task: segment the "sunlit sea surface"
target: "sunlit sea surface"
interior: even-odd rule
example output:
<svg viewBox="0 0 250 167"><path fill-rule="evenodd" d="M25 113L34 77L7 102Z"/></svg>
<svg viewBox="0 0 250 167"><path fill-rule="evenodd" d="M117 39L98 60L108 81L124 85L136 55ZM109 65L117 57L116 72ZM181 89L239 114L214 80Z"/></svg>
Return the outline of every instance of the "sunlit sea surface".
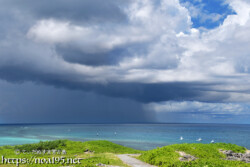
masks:
<svg viewBox="0 0 250 167"><path fill-rule="evenodd" d="M39 141L44 140L68 139L77 141L100 140L107 140L119 144L137 149L147 150L167 145L179 143L199 143L195 140L202 138L201 143L210 143L211 140L218 142L232 143L243 146L250 149L250 125L241 125L207 124L45 124L29 125L0 125L0 145L14 145L39 142ZM185 139L180 140L181 135Z"/></svg>

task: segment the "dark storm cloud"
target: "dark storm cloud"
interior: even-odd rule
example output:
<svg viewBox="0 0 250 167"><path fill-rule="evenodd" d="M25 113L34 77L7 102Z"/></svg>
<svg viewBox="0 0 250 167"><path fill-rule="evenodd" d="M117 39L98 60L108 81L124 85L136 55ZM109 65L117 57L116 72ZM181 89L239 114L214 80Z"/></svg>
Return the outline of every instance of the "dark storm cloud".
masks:
<svg viewBox="0 0 250 167"><path fill-rule="evenodd" d="M64 88L74 90L80 90L85 91L94 92L98 94L119 98L125 98L134 100L145 103L152 102L158 102L162 101L175 100L180 101L187 100L216 101L222 101L228 97L225 93L208 96L207 92L211 91L211 87L215 84L210 84L199 82L180 82L158 83L152 83L120 82L101 83L95 82L80 82L79 79L82 76L72 73L65 73L60 71L56 68L51 72L51 66L48 66L50 59L44 61L46 62L41 62L34 55L37 51L18 50L21 48L16 48L12 51L11 47L0 50L2 54L1 61L4 62L0 67L0 78L7 81L17 83L21 83L29 81L51 85L58 88ZM51 54L49 51L42 50L42 54L38 56L43 57L43 53ZM27 56L27 60L18 60L21 58ZM37 63L39 63L40 68L45 70L38 70ZM31 43L31 47L35 47ZM24 44L28 46L28 43ZM31 56L33 58L29 60Z"/></svg>
<svg viewBox="0 0 250 167"><path fill-rule="evenodd" d="M30 81L52 85L55 87L76 90L88 91L93 92L104 95L117 98L125 98L134 100L145 103L154 102L173 100L179 101L188 100L214 101L222 101L229 97L224 94L222 95L210 96L206 95L207 84L204 84L204 88L201 88L203 84L201 83L182 83L176 82L170 83L154 84L132 83L111 83L107 84L91 83L82 83L71 81L65 81L64 75L55 75L43 73L36 73L36 72L24 67L6 67L4 68L0 68L0 77L5 80L17 83L22 83L26 81ZM67 79L70 80L70 78Z"/></svg>
<svg viewBox="0 0 250 167"><path fill-rule="evenodd" d="M245 48L241 44L235 52L227 51L236 46L233 42L225 46L223 41L219 41L216 30L205 36L196 29L192 29L187 10L179 5L176 1L165 1L154 4L149 1L93 0L68 0L42 1L26 0L22 1L2 0L0 4L0 17L1 21L0 30L0 78L9 82L22 83L29 81L53 86L57 88L66 88L69 92L73 90L93 93L97 96L105 96L116 99L122 98L128 101L120 106L129 106L130 101L137 101L134 103L147 103L173 100L178 101L192 100L210 102L223 102L232 97L231 92L238 93L243 91L239 89L231 89L231 80L236 87L242 80L234 70L235 56L244 51L248 54L248 44L243 34L238 34L240 42L235 43L246 43ZM86 105L73 101L67 104L63 104L69 98L61 99L62 105L57 101L58 107L67 117L68 111L62 109L73 105L77 111L83 110L84 106L91 110L91 106ZM227 28L222 29L226 37L236 33ZM135 2L134 6L124 14L124 10L130 2ZM130 112L140 109L135 105ZM97 114L101 110L94 110L93 115ZM139 119L140 114L144 116L140 111L135 119ZM243 66L242 70L246 71L247 67ZM214 86L221 86L217 90ZM239 59L245 60L242 55ZM52 111L51 107L45 110ZM120 110L119 106L113 108ZM224 55L229 57L220 57ZM229 76L224 78L221 76Z"/></svg>
<svg viewBox="0 0 250 167"><path fill-rule="evenodd" d="M126 123L151 122L155 121L153 113L147 113L143 111L141 104L130 100L119 98L112 98L94 94L95 93L88 93L81 91L74 91L63 89L58 89L48 86L34 84L30 83L18 84L11 84L0 81L1 92L0 97L0 112L1 116L0 123Z"/></svg>
<svg viewBox="0 0 250 167"><path fill-rule="evenodd" d="M29 81L51 85L57 88L64 88L72 90L79 90L91 92L116 98L123 98L135 100L144 103L165 101L172 100L180 101L187 100L195 100L213 102L223 101L229 97L226 93L217 94L213 95L209 95L208 92L212 90L212 86L220 84L219 83L209 84L201 82L180 82L158 83L152 83L120 82L113 82L105 84L104 83L88 82L80 82L79 79L82 76L72 73L66 73L59 71L56 67L52 73L49 65L48 67L50 59L42 60L45 62L40 62L40 57L44 57L44 54L49 55L51 50L46 51L46 47L44 48L28 42L25 39L22 44L29 47L22 48L19 42L13 42L13 44L8 47L2 48L0 47L1 54L2 54L0 59L3 63L0 67L0 78L9 82L22 83ZM39 67L45 70L38 70L37 64ZM74 55L73 50L71 55ZM97 61L94 62L96 66ZM41 54L37 54L38 51Z"/></svg>

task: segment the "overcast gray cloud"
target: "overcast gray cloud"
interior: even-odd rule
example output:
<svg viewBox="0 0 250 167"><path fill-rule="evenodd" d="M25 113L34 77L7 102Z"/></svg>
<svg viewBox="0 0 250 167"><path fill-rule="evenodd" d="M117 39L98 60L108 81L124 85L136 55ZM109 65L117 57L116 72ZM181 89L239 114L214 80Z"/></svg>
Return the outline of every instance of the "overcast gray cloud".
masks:
<svg viewBox="0 0 250 167"><path fill-rule="evenodd" d="M0 0L0 17L1 21L0 30L0 78L9 82L19 83L28 82L50 85L57 88L62 87L71 90L85 91L111 98L125 98L135 102L147 104L152 102L156 105L164 101L191 101L219 103L247 103L249 99L250 81L249 77L250 61L249 57L250 31L250 2L241 0L231 0L225 1L237 14L227 16L223 23L218 27L208 30L193 29L191 18L193 13L177 0L161 0L154 2L149 0L121 1L98 1L60 0L51 2L47 1L36 2L28 0L22 2Z"/></svg>
<svg viewBox="0 0 250 167"><path fill-rule="evenodd" d="M31 0L25 0L21 2L16 2L15 0L11 0L7 1L1 0L1 7L4 12L8 11L14 14L20 14L25 17L29 16L35 19L46 19L53 18L63 20L69 20L72 22L76 22L81 24L100 23L113 22L117 22L122 23L120 22L126 21L126 16L120 8L119 5L126 5L129 1L121 0L114 1L110 0L106 0L104 4L101 0L90 1L92 0L86 0L82 1L80 0L74 0L70 1L66 0L56 0L52 2L46 1L39 1L35 2Z"/></svg>

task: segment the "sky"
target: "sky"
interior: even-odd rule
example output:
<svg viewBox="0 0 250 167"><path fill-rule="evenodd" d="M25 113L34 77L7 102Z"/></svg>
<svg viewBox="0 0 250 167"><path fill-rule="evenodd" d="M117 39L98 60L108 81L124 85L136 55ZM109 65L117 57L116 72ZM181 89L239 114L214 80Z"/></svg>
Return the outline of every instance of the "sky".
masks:
<svg viewBox="0 0 250 167"><path fill-rule="evenodd" d="M0 123L4 124L11 123L250 123L250 1L246 0L101 0L45 0L41 1L25 0L21 2L13 0L0 0Z"/></svg>

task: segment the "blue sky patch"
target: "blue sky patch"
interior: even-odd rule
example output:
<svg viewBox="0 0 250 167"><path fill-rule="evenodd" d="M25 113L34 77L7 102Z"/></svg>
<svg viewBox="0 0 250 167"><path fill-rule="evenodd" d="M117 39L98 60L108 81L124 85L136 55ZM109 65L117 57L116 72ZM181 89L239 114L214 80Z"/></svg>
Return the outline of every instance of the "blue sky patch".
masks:
<svg viewBox="0 0 250 167"><path fill-rule="evenodd" d="M180 1L184 7L185 6L190 12L193 25L194 28L198 28L203 27L208 29L212 29L219 26L219 25L223 23L224 19L229 15L236 14L230 6L223 0L180 0Z"/></svg>

